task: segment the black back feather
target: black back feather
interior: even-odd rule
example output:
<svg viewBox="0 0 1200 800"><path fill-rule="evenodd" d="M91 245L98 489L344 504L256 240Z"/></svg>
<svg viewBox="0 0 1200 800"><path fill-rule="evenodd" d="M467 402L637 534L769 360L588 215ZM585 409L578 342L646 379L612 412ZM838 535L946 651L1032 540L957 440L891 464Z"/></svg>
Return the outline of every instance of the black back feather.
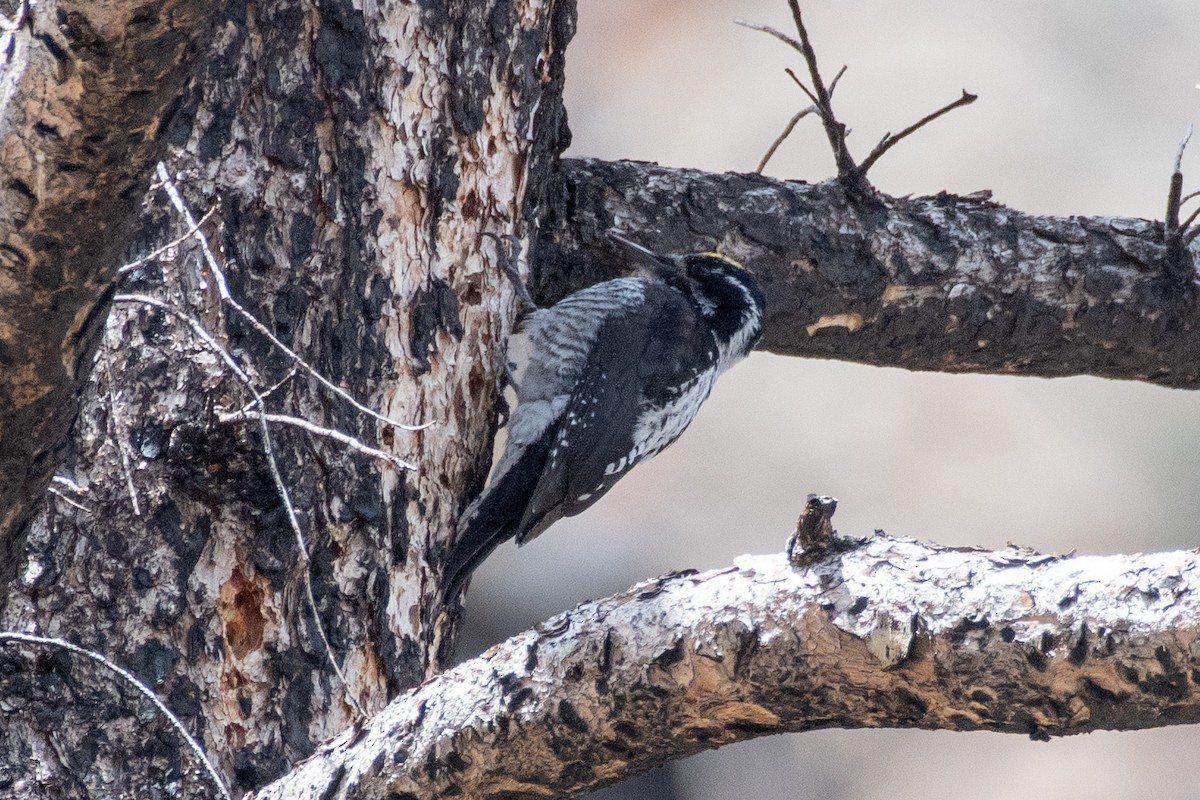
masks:
<svg viewBox="0 0 1200 800"><path fill-rule="evenodd" d="M451 599L455 596L472 572L497 546L515 535L543 469L549 451L557 431L556 426L551 426L540 438L528 446L519 461L495 483L486 489L486 493L452 546L444 568L444 598Z"/></svg>

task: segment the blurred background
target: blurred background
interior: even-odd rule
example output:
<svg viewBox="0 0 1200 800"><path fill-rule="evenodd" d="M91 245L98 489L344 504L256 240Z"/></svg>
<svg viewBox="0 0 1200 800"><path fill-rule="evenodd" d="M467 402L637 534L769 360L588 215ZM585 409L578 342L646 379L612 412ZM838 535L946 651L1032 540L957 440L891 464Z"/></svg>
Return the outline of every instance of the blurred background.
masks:
<svg viewBox="0 0 1200 800"><path fill-rule="evenodd" d="M469 590L463 658L567 608L672 569L725 567L740 553L781 552L808 491L835 495L841 502L835 522L842 533L865 536L875 528L945 544L1001 547L1011 541L1046 551L1131 552L1200 546L1200 394L1090 378L1051 380L928 374L756 354L723 378L693 425L675 446L637 470L583 516L561 522L526 548L503 545L477 573ZM827 80L848 63L834 101L860 159L885 132L902 128L969 89L981 97L895 147L871 172L876 187L895 195L993 190L995 200L1030 213L1162 217L1174 155L1189 123L1200 121L1200 16L1195 0L1069 0L990 3L943 0L807 0L802 7ZM737 16L793 32L785 0L580 0L578 33L568 51L567 102L575 141L568 155L639 159L716 171L750 171L792 115L809 102L782 72L787 65L803 72L799 56L771 37L733 25ZM773 737L700 755L599 793L596 798L779 799L907 798L1195 798L1193 764L1200 747L1200 728L1185 727L1133 733L1102 733L1043 743L998 734L901 731L826 731ZM770 176L818 181L832 174L832 158L817 122L803 121L766 169ZM1184 161L1185 191L1200 188L1200 133Z"/></svg>

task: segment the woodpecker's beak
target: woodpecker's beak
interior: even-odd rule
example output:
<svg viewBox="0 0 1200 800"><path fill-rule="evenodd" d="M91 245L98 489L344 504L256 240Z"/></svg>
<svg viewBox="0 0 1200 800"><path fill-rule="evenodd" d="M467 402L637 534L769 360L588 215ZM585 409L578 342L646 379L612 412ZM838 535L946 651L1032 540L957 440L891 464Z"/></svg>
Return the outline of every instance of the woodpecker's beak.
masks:
<svg viewBox="0 0 1200 800"><path fill-rule="evenodd" d="M674 273L678 272L678 266L674 259L659 255L613 231L609 231L610 238L622 245L630 256L633 264L652 277L658 277L663 269L667 269Z"/></svg>

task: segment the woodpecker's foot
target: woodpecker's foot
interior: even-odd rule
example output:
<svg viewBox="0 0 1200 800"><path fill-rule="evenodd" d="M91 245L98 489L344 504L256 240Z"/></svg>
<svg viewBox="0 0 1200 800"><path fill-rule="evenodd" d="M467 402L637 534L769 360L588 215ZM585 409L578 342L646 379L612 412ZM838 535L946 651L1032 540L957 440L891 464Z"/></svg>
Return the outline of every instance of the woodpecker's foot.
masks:
<svg viewBox="0 0 1200 800"><path fill-rule="evenodd" d="M502 428L506 427L511 417L511 409L507 400L502 392L497 395L495 411L496 412L497 428Z"/></svg>

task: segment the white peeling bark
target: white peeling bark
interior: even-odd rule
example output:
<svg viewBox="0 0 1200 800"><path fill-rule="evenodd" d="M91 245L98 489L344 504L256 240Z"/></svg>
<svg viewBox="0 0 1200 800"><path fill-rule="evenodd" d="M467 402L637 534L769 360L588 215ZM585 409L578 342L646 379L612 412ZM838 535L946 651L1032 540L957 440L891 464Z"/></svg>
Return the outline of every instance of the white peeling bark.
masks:
<svg viewBox="0 0 1200 800"><path fill-rule="evenodd" d="M576 796L679 756L764 734L828 727L901 727L1012 732L1042 738L1103 729L1145 728L1200 720L1200 557L1192 550L1135 556L1048 556L1013 547L1000 552L947 548L877 534L857 549L806 568L792 567L783 555L743 557L728 569L651 581L556 617L400 697L365 726L329 743L293 772L255 798L308 798Z"/></svg>

